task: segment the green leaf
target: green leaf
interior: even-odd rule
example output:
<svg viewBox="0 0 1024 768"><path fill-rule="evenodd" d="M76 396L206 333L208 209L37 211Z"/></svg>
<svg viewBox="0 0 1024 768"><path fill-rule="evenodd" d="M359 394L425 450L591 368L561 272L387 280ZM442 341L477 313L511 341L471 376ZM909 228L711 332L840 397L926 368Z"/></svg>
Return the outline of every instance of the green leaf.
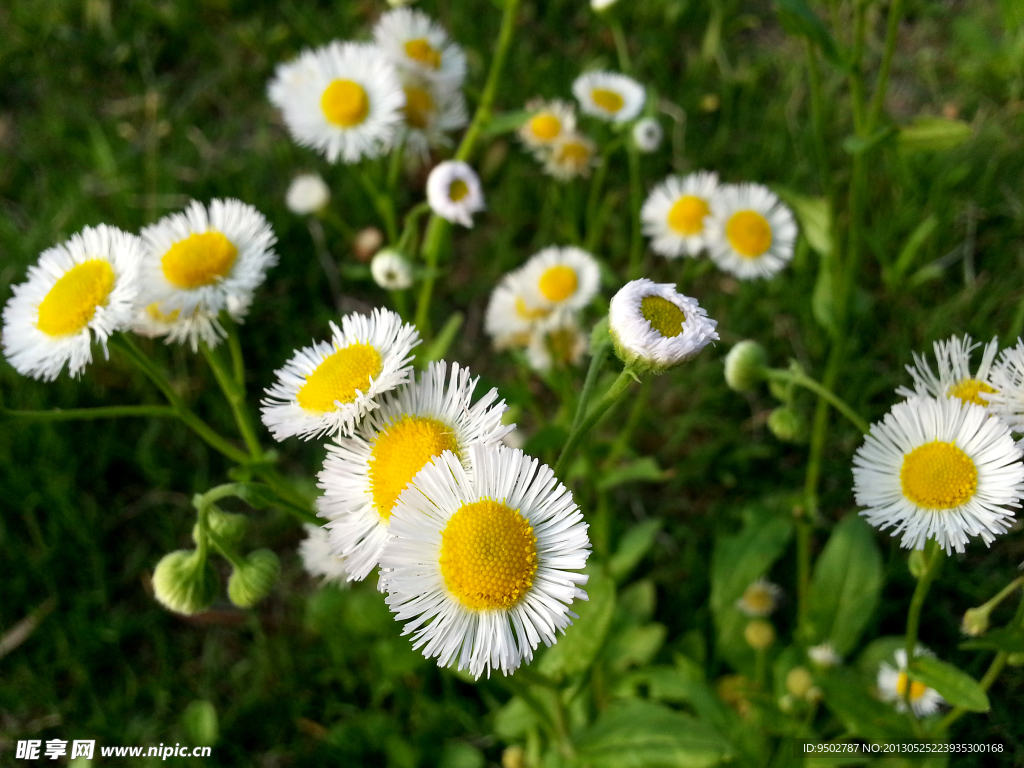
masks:
<svg viewBox="0 0 1024 768"><path fill-rule="evenodd" d="M1009 653L1024 653L1024 629L1004 627L987 632L985 636L962 643L959 647L966 650L990 650L1003 651Z"/></svg>
<svg viewBox="0 0 1024 768"><path fill-rule="evenodd" d="M712 557L712 567L711 608L717 615L731 608L751 583L765 574L782 553L790 537L793 522L787 517L777 516L761 511L751 511L743 529L737 534L721 536L717 539Z"/></svg>
<svg viewBox="0 0 1024 768"><path fill-rule="evenodd" d="M441 360L448 351L458 332L464 320L464 315L460 312L456 312L450 317L436 337L417 356L417 366L424 368L430 362Z"/></svg>
<svg viewBox="0 0 1024 768"><path fill-rule="evenodd" d="M890 290L896 288L910 269L921 248L937 227L939 218L934 214L930 214L912 232L892 267L885 272L885 281Z"/></svg>
<svg viewBox="0 0 1024 768"><path fill-rule="evenodd" d="M829 258L822 257L820 261L819 270L812 293L811 300L812 314L819 325L831 335L835 335L838 330L835 311L835 282L833 276L833 261Z"/></svg>
<svg viewBox="0 0 1024 768"><path fill-rule="evenodd" d="M492 137L515 131L527 121L530 115L529 111L523 110L495 114L486 122L481 132L484 137Z"/></svg>
<svg viewBox="0 0 1024 768"><path fill-rule="evenodd" d="M528 733L530 729L538 725L537 713L521 698L513 697L495 713L493 724L494 733L501 738L510 741L522 738Z"/></svg>
<svg viewBox="0 0 1024 768"><path fill-rule="evenodd" d="M827 29L805 0L777 0L777 6L776 10L780 23L787 32L804 37L819 48L827 60L843 71L849 71L849 66L840 53L835 41Z"/></svg>
<svg viewBox="0 0 1024 768"><path fill-rule="evenodd" d="M661 481L666 478L666 472L660 468L653 457L645 456L604 473L596 485L599 490L606 490L628 482L645 481Z"/></svg>
<svg viewBox="0 0 1024 768"><path fill-rule="evenodd" d="M822 256L829 256L834 252L833 219L830 207L827 199L823 197L811 197L786 191L779 189L779 194L792 209L799 223L801 232L808 242L812 249Z"/></svg>
<svg viewBox="0 0 1024 768"><path fill-rule="evenodd" d="M871 528L858 514L848 514L834 529L815 566L809 598L809 619L816 642L829 641L840 655L847 655L854 647L877 606L883 582L883 563Z"/></svg>
<svg viewBox="0 0 1024 768"><path fill-rule="evenodd" d="M968 140L973 132L971 126L964 121L935 117L922 116L915 119L913 123L899 128L899 141L900 149L905 152L944 151L955 148Z"/></svg>
<svg viewBox="0 0 1024 768"><path fill-rule="evenodd" d="M486 761L485 757L479 748L462 741L450 741L445 744L437 768L484 768Z"/></svg>
<svg viewBox="0 0 1024 768"><path fill-rule="evenodd" d="M976 712L984 712L990 709L988 697L977 681L956 667L932 657L917 656L908 670L909 676L936 690L952 705Z"/></svg>
<svg viewBox="0 0 1024 768"><path fill-rule="evenodd" d="M633 700L614 704L598 718L594 724L575 739L577 750L577 764L591 768L709 768L733 757L734 749L711 725L653 702Z"/></svg>
<svg viewBox="0 0 1024 768"><path fill-rule="evenodd" d="M851 735L878 740L901 738L914 738L910 725L904 717L900 717L893 706L873 698L869 692L871 685L868 678L843 668L838 668L825 675L820 675L815 679L823 691L825 703L842 722Z"/></svg>
<svg viewBox="0 0 1024 768"><path fill-rule="evenodd" d="M625 627L610 639L606 657L612 669L618 673L632 667L644 665L650 662L661 648L664 643L667 633L666 627L658 622L644 625L634 625Z"/></svg>
<svg viewBox="0 0 1024 768"><path fill-rule="evenodd" d="M622 538L617 549L610 559L608 565L608 571L616 581L620 581L630 574L636 566L650 550L661 527L662 523L661 519L650 519L642 522L630 528Z"/></svg>
<svg viewBox="0 0 1024 768"><path fill-rule="evenodd" d="M898 129L894 126L889 125L878 129L872 134L866 137L855 135L848 136L842 142L843 149L849 154L855 156L863 154L873 149L880 144L884 142L897 133Z"/></svg>
<svg viewBox="0 0 1024 768"><path fill-rule="evenodd" d="M578 615L555 645L546 651L538 663L538 672L553 677L568 676L586 671L594 661L602 646L614 613L616 599L614 583L604 571L596 567L588 567L589 579L585 587L589 599L585 601L574 601L571 607Z"/></svg>

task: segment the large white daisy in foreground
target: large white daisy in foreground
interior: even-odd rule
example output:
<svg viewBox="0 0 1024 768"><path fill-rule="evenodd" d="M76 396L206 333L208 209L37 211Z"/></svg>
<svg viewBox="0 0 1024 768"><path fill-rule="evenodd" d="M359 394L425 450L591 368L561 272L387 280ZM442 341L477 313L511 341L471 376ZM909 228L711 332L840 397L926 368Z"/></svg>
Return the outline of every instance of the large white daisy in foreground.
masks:
<svg viewBox="0 0 1024 768"><path fill-rule="evenodd" d="M643 205L640 213L644 234L651 239L651 250L670 259L684 255L697 256L706 246L706 222L711 210L711 202L718 189L718 178L715 172L700 171L683 177L671 176L654 188Z"/></svg>
<svg viewBox="0 0 1024 768"><path fill-rule="evenodd" d="M3 310L3 347L5 357L20 374L48 381L55 379L67 364L70 375L77 376L92 360L92 340L99 342L106 356L106 340L112 333L127 328L133 316L143 249L139 238L111 226L87 227L64 243L45 250L36 265L29 268L27 282L12 287L13 295Z"/></svg>
<svg viewBox="0 0 1024 768"><path fill-rule="evenodd" d="M332 338L330 342L319 342L300 350L276 373L277 381L266 391L261 410L262 420L278 441L294 436L308 438L351 432L360 418L380 406L380 396L408 381L411 374L411 351L420 341L418 332L414 326L404 323L398 314L386 309L377 309L369 316L353 313L341 318L341 329L331 321Z"/></svg>
<svg viewBox="0 0 1024 768"><path fill-rule="evenodd" d="M353 437L341 437L328 448L328 456L318 478L324 493L318 502L321 517L327 517L333 551L343 557L349 580L363 580L377 564L388 536L389 524L397 499L424 466L447 450L464 460L470 446L498 444L515 426L500 423L507 407L494 388L473 404L472 396L479 379L471 379L469 370L454 363L448 379L446 362L431 363L418 380L386 396L380 408L365 419Z"/></svg>
<svg viewBox="0 0 1024 768"><path fill-rule="evenodd" d="M706 222L706 241L710 255L719 268L742 279L767 278L782 270L792 258L798 231L792 212L768 188L758 184L723 185L711 202L711 216Z"/></svg>
<svg viewBox="0 0 1024 768"><path fill-rule="evenodd" d="M962 339L954 336L947 340L934 342L933 346L938 372L936 376L925 356L913 353L914 365L906 367L914 382L914 390L904 387L897 388L897 394L903 397L957 398L962 401L984 406L988 405L988 396L997 391L990 381L990 374L998 349L998 338L993 338L984 348L981 362L976 373L972 374L970 368L971 353L981 345L965 334Z"/></svg>
<svg viewBox="0 0 1024 768"><path fill-rule="evenodd" d="M624 123L636 118L644 106L646 95L644 87L628 76L613 72L596 71L582 74L573 83L572 90L584 113L615 123Z"/></svg>
<svg viewBox="0 0 1024 768"><path fill-rule="evenodd" d="M469 452L469 470L449 451L425 467L399 499L391 518L391 537L381 557L382 587L388 594L387 603L426 657L436 657L440 666L456 665L477 677L496 669L508 674L531 659L540 641L550 646L575 616L569 608L574 599L585 599L586 575L577 572L584 567L591 550L585 522L569 491L554 477L551 469L515 448L474 446Z"/></svg>
<svg viewBox="0 0 1024 768"><path fill-rule="evenodd" d="M937 711L940 705L946 703L941 694L920 681L910 680L907 671L907 655L905 649L897 649L895 653L896 668L886 662L881 662L877 676L877 686L882 699L893 703L897 711L906 712L908 693L907 688L909 683L909 702L915 716L922 717L932 714ZM934 657L934 653L919 644L914 651L914 657Z"/></svg>
<svg viewBox="0 0 1024 768"><path fill-rule="evenodd" d="M882 421L875 424L854 457L854 489L857 504L867 508L859 513L880 530L892 529L893 535L902 534L901 547L922 549L928 539L934 539L949 553L952 548L962 553L971 536L980 536L987 545L1009 528L1024 488L1024 468L1020 452L1003 421L991 418L983 407L955 399L916 398L895 405Z"/></svg>

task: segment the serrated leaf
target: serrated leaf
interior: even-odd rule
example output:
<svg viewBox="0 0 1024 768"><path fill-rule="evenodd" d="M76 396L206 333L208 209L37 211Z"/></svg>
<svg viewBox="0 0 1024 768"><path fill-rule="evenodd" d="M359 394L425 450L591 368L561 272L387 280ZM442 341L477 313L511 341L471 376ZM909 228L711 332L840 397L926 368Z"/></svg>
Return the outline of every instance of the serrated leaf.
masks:
<svg viewBox="0 0 1024 768"><path fill-rule="evenodd" d="M963 643L959 647L966 650L990 650L1003 651L1009 653L1024 653L1024 629L1013 629L1006 627L988 631L984 637L973 639Z"/></svg>
<svg viewBox="0 0 1024 768"><path fill-rule="evenodd" d="M625 483L642 481L657 482L665 479L665 471L661 469L653 457L645 456L604 473L598 481L597 486L599 490L606 490Z"/></svg>
<svg viewBox="0 0 1024 768"><path fill-rule="evenodd" d="M617 549L610 559L608 566L609 573L617 582L628 576L653 545L656 536L663 522L659 519L650 519L642 522L632 527L622 538Z"/></svg>
<svg viewBox="0 0 1024 768"><path fill-rule="evenodd" d="M777 14L782 25L789 33L801 36L807 39L819 48L826 59L843 71L849 71L849 65L841 55L835 41L821 20L804 0L777 0Z"/></svg>
<svg viewBox="0 0 1024 768"><path fill-rule="evenodd" d="M955 148L968 140L973 132L971 126L964 121L935 117L923 116L916 118L912 124L899 128L899 146L903 152L945 151Z"/></svg>
<svg viewBox="0 0 1024 768"><path fill-rule="evenodd" d="M916 656L908 671L910 678L917 680L936 690L952 705L976 712L984 712L990 709L988 697L977 681L969 675L952 665L932 657Z"/></svg>
<svg viewBox="0 0 1024 768"><path fill-rule="evenodd" d="M582 673L591 666L604 643L614 612L616 599L614 582L604 571L595 566L587 569L589 576L588 582L584 587L588 595L588 601L573 601L571 608L578 616L565 631L565 635L559 638L556 644L545 652L538 664L540 673L557 678Z"/></svg>

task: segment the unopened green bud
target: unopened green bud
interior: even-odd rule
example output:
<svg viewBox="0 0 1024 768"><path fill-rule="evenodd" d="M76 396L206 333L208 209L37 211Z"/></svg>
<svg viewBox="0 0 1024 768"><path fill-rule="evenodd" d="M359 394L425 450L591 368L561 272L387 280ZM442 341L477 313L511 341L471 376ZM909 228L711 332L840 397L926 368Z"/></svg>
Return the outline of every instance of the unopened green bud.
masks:
<svg viewBox="0 0 1024 768"><path fill-rule="evenodd" d="M780 406L772 411L769 415L767 422L770 431L780 440L787 442L797 442L801 440L804 434L804 422L802 416L790 406Z"/></svg>
<svg viewBox="0 0 1024 768"><path fill-rule="evenodd" d="M230 546L235 546L243 540L248 524L248 518L242 514L224 512L213 506L207 514L207 524L211 532L222 542ZM193 528L192 535L194 540L198 543L199 530L198 523Z"/></svg>
<svg viewBox="0 0 1024 768"><path fill-rule="evenodd" d="M765 377L765 373L767 369L767 355L762 346L753 340L744 340L732 347L725 359L725 378L728 386L736 392L746 392L754 390Z"/></svg>
<svg viewBox="0 0 1024 768"><path fill-rule="evenodd" d="M1016 652L1014 653L1010 653L1007 657L1007 664L1015 667L1024 666L1024 652Z"/></svg>
<svg viewBox="0 0 1024 768"><path fill-rule="evenodd" d="M773 644L776 638L776 633L772 624L762 619L756 619L748 623L744 631L744 636L748 644L755 650L765 650Z"/></svg>
<svg viewBox="0 0 1024 768"><path fill-rule="evenodd" d="M243 608L250 607L265 597L269 593L277 578L279 571L279 564L277 556L267 548L251 552L240 566L234 568L228 583L228 595L233 604Z"/></svg>
<svg viewBox="0 0 1024 768"><path fill-rule="evenodd" d="M793 668L788 674L785 682L787 691L795 697L799 699L804 699L813 686L814 681L812 675L805 667L799 666Z"/></svg>
<svg viewBox="0 0 1024 768"><path fill-rule="evenodd" d="M983 606L974 608L968 609L963 616L961 627L961 632L966 635L973 637L978 637L984 634L987 630L989 625L990 609Z"/></svg>
<svg viewBox="0 0 1024 768"><path fill-rule="evenodd" d="M778 705L780 710L785 713L791 713L795 707L795 700L793 696L788 693L779 698Z"/></svg>
<svg viewBox="0 0 1024 768"><path fill-rule="evenodd" d="M153 573L152 582L155 596L160 603L170 610L186 615L190 615L203 611L211 604L217 593L218 585L216 573L205 557L194 550L178 550L165 555L158 563Z"/></svg>
<svg viewBox="0 0 1024 768"><path fill-rule="evenodd" d="M911 574L914 578L919 579L926 569L927 561L926 563L925 554L923 549L912 550L908 558L908 568Z"/></svg>
<svg viewBox="0 0 1024 768"><path fill-rule="evenodd" d="M502 755L502 768L526 768L526 760L525 751L521 745L512 745L505 749Z"/></svg>

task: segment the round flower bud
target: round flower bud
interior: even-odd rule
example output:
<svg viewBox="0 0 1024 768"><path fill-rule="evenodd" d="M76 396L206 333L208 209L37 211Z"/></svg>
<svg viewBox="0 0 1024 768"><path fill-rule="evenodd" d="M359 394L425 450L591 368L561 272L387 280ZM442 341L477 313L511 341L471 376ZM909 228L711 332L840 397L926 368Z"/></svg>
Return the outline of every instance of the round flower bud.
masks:
<svg viewBox="0 0 1024 768"><path fill-rule="evenodd" d="M521 745L512 745L505 749L503 753L501 762L502 768L526 768L526 762L525 751Z"/></svg>
<svg viewBox="0 0 1024 768"><path fill-rule="evenodd" d="M662 142L664 134L661 124L654 118L648 117L640 120L635 123L632 130L632 138L634 143L638 150L644 153L652 153L658 150Z"/></svg>
<svg viewBox="0 0 1024 768"><path fill-rule="evenodd" d="M267 548L251 552L239 567L235 567L230 577L228 585L228 597L238 607L249 608L268 594L276 581L279 571L279 564L277 556Z"/></svg>
<svg viewBox="0 0 1024 768"><path fill-rule="evenodd" d="M804 422L799 413L789 406L780 406L772 411L769 415L767 423L770 430L777 438L785 442L798 442L804 434Z"/></svg>
<svg viewBox="0 0 1024 768"><path fill-rule="evenodd" d="M1007 655L1007 664L1015 667L1024 666L1024 652L1017 652Z"/></svg>
<svg viewBox="0 0 1024 768"><path fill-rule="evenodd" d="M807 701L813 704L819 703L823 699L824 695L823 690L817 686L812 686L807 692L805 697Z"/></svg>
<svg viewBox="0 0 1024 768"><path fill-rule="evenodd" d="M830 643L824 643L809 648L807 652L808 656L814 665L824 669L828 669L836 666L842 663L842 658L834 649Z"/></svg>
<svg viewBox="0 0 1024 768"><path fill-rule="evenodd" d="M373 279L380 287L389 290L403 290L409 288L413 283L413 269L411 263L397 250L386 248L379 251L373 256L370 267Z"/></svg>
<svg viewBox="0 0 1024 768"><path fill-rule="evenodd" d="M218 587L216 572L210 564L194 550L178 550L165 555L157 564L152 577L152 583L156 599L169 610L185 615L191 615L202 611L209 607L216 595Z"/></svg>
<svg viewBox="0 0 1024 768"><path fill-rule="evenodd" d="M989 625L990 609L983 607L975 607L967 610L963 617L961 627L961 632L966 635L973 637L977 637L983 635L987 630Z"/></svg>
<svg viewBox="0 0 1024 768"><path fill-rule="evenodd" d="M770 622L761 619L757 619L748 623L744 631L744 638L751 647L756 650L765 650L773 644L776 638L776 633L773 626Z"/></svg>
<svg viewBox="0 0 1024 768"><path fill-rule="evenodd" d="M778 705L780 710L785 713L791 713L795 706L795 701L793 696L788 693L779 698Z"/></svg>
<svg viewBox="0 0 1024 768"><path fill-rule="evenodd" d="M331 197L329 188L322 178L316 173L297 175L291 183L286 194L286 205L294 213L301 215L315 214L327 206Z"/></svg>
<svg viewBox="0 0 1024 768"><path fill-rule="evenodd" d="M908 557L908 570L915 579L919 579L926 569L926 564L925 555L923 549L914 549Z"/></svg>
<svg viewBox="0 0 1024 768"><path fill-rule="evenodd" d="M230 546L236 545L242 541L248 526L248 518L242 514L224 512L214 507L209 510L207 517L207 523L210 531L221 541ZM199 542L199 527L197 522L192 531L193 541Z"/></svg>
<svg viewBox="0 0 1024 768"><path fill-rule="evenodd" d="M752 340L744 340L733 346L725 358L725 378L728 386L735 391L740 392L752 391L764 379L767 366L767 354L761 345Z"/></svg>
<svg viewBox="0 0 1024 768"><path fill-rule="evenodd" d="M364 263L369 262L373 255L380 249L384 242L384 236L380 229L373 227L366 227L358 232L353 242L353 252L357 260Z"/></svg>
<svg viewBox="0 0 1024 768"><path fill-rule="evenodd" d="M787 675L785 683L787 691L795 697L799 699L804 699L813 686L813 678L808 670L805 667L799 666L793 668Z"/></svg>

